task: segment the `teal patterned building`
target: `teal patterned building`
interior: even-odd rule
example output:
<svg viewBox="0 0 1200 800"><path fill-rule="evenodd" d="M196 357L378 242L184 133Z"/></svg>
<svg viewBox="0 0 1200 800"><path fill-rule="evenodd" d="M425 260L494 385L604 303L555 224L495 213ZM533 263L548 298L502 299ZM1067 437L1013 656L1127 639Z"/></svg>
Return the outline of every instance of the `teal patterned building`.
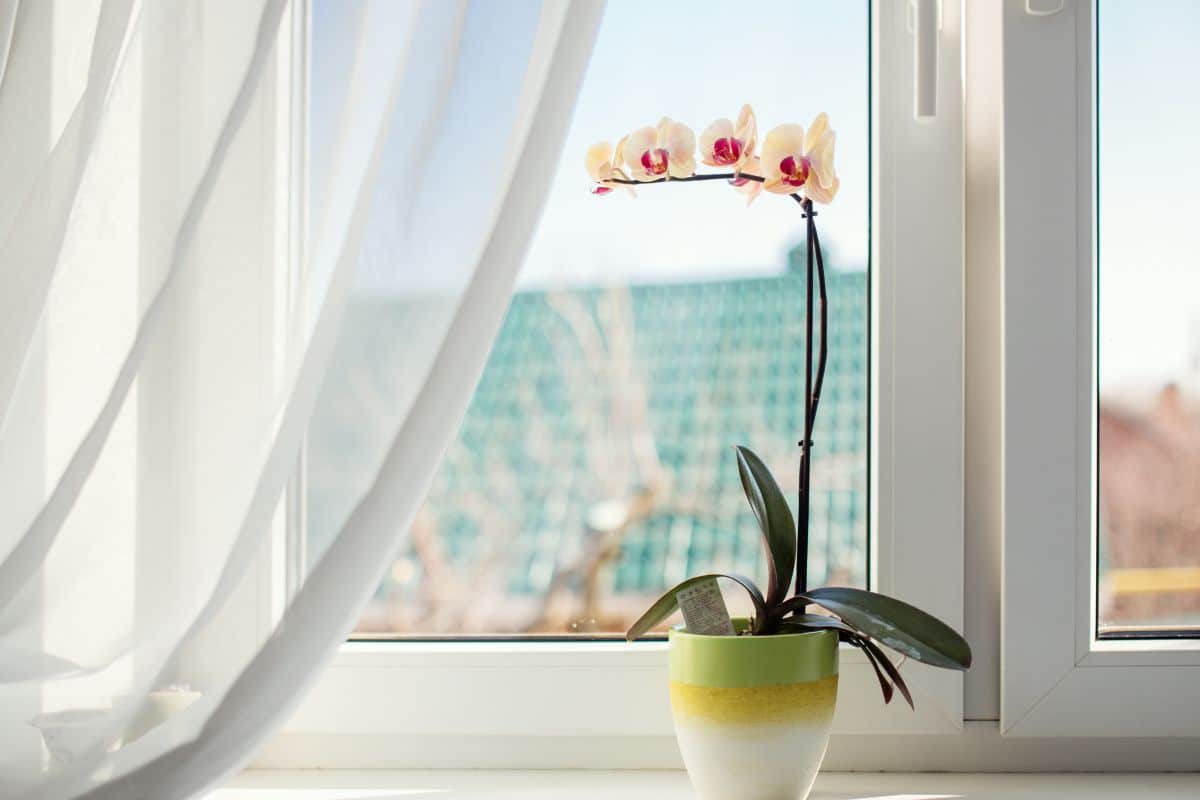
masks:
<svg viewBox="0 0 1200 800"><path fill-rule="evenodd" d="M793 502L802 413L804 341L802 251L795 250L787 270L775 275L719 280L516 293L462 426L436 477L391 583L381 587L380 602L419 603L421 580L434 563L464 582L487 581L494 597L535 599L551 590L592 597L596 604L627 596L632 607L691 573L717 568L765 577L759 534L744 499L731 446L746 443L765 457ZM830 325L829 364L815 438L810 569L813 579L863 584L866 560L868 408L868 282L865 270L831 270L828 279ZM347 330L339 347L339 370L352 370L355 362L386 360L385 344ZM375 300L366 315L351 311L348 323L401 313ZM342 439L315 431L315 447L354 453Z"/></svg>
<svg viewBox="0 0 1200 800"><path fill-rule="evenodd" d="M765 454L786 489L792 488L802 414L804 333L802 272L792 269L778 276L558 292L527 291L516 293L464 423L427 501L452 554L465 558L480 533L461 499L494 491L509 497L525 524L513 546L512 591L544 592L556 566L597 527L587 519L598 504L626 502L651 480L634 451L649 439L671 486L667 498L626 531L608 579L614 592L656 592L690 573L720 565L757 575L762 568L758 533L743 496L730 446L742 442ZM830 358L817 432L813 508L813 567L817 578L831 569L843 580L861 580L865 561L867 412L867 280L863 270L829 274ZM621 471L624 477L600 474L606 469Z"/></svg>

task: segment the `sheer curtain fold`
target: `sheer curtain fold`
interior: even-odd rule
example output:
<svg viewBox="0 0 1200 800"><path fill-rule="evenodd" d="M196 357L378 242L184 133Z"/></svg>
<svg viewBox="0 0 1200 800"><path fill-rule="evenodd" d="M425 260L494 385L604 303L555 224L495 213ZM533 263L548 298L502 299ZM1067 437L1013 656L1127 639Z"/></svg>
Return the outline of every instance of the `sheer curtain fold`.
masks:
<svg viewBox="0 0 1200 800"><path fill-rule="evenodd" d="M106 0L99 7L84 87L66 124L45 161L41 163L33 185L24 193L14 218L4 220L4 236L0 244L0 260L8 266L0 281L0 381L0 427L8 420L13 388L20 370L28 355L49 287L56 272L65 231L114 82L122 68L123 46L137 21L134 0ZM72 77L51 71L29 75L46 93L72 94ZM16 145L7 149L11 165L41 147L27 135L4 139ZM24 8L30 17L48 13L51 4L36 8L31 4ZM12 23L7 32L11 38L19 9L14 4L7 14ZM20 54L29 62L39 56L36 48ZM22 121L14 114L9 115L17 129ZM4 51L6 66L11 46Z"/></svg>
<svg viewBox="0 0 1200 800"><path fill-rule="evenodd" d="M312 240L295 246L297 177L274 164L296 162L298 112L287 86L298 61L293 32L308 9L294 0L223 0L182 9L130 0L81 0L74 27L56 31L37 4L0 5L0 45L8 10L15 21L0 75L0 131L38 116L41 159L32 167L0 159L0 172L18 176L0 199L3 307L22 310L0 338L0 464L6 502L0 527L0 796L20 798L179 798L191 796L239 766L288 714L353 625L405 531L467 402L499 324L554 167L602 10L599 1L527 0L500 9L488 2L312 2L313 35L346 23L347 69L314 89L327 111L311 127ZM291 599L261 590L277 574L266 555L283 532L280 504L315 405L347 391L330 371L344 317L362 294L382 290L413 300L423 311L405 322L412 357L393 368L412 392L380 426L380 452L363 467L360 498L331 531L322 554ZM86 54L50 49L42 61L70 90L49 104L25 92L40 46L86 40ZM456 177L454 163L439 173L439 156L484 153L461 197L438 183ZM25 230L23 214L50 209L38 230Z"/></svg>
<svg viewBox="0 0 1200 800"><path fill-rule="evenodd" d="M8 60L19 7L19 0L0 0L0 89L2 91L5 74L7 70Z"/></svg>
<svg viewBox="0 0 1200 800"><path fill-rule="evenodd" d="M0 563L0 610L37 572L101 455L139 371L143 358L170 311L169 298L181 272L181 264L192 245L202 214L217 182L221 166L247 112L267 58L270 53L287 0L271 0L263 5L255 47L232 102L187 202L159 285L151 294L140 323L95 418L54 483L52 491L10 553ZM31 309L43 308L46 291L54 269L26 293ZM118 3L106 2L97 31L110 28L114 39L123 35L124 30L105 22L105 12ZM21 359L30 345L20 348L19 339L32 340L32 332L5 332L18 338ZM68 187L61 205L68 206L78 186ZM85 127L90 114L86 113L96 100L88 98L83 107ZM63 235L53 230L49 235L61 246ZM32 259L20 263L36 265L40 260ZM57 256L49 256L50 263L57 264Z"/></svg>

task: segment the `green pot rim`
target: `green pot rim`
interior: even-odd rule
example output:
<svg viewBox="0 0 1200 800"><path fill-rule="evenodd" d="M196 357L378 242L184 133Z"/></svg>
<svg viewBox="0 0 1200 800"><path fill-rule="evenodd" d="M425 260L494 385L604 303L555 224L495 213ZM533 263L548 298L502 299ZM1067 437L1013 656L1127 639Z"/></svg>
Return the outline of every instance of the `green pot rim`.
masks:
<svg viewBox="0 0 1200 800"><path fill-rule="evenodd" d="M760 636L719 636L690 633L681 625L668 631L669 647L670 680L686 684L722 688L743 688L792 684L821 680L838 674L838 637L836 631L830 630ZM747 620L737 619L734 626L743 630L748 624Z"/></svg>

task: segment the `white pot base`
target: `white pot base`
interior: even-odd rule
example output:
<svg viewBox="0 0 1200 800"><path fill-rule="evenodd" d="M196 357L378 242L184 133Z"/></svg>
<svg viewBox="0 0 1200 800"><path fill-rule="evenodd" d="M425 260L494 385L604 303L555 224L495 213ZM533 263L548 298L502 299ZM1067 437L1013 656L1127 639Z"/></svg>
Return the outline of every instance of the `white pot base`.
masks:
<svg viewBox="0 0 1200 800"><path fill-rule="evenodd" d="M802 800L807 797L823 760L829 737L829 724L700 725L676 723L677 740L690 778L700 800Z"/></svg>

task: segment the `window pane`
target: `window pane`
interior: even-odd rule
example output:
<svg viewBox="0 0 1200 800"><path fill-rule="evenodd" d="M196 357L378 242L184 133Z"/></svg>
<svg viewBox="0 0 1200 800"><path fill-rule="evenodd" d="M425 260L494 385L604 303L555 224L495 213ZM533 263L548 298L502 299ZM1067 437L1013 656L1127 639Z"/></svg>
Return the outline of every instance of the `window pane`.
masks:
<svg viewBox="0 0 1200 800"><path fill-rule="evenodd" d="M764 2L734 20L728 3L610 1L548 201L504 323L469 409L401 552L358 627L360 635L600 634L621 632L662 590L692 573L725 568L766 579L759 534L741 490L731 445L745 443L763 455L791 495L795 486L803 399L803 219L788 198L764 195L747 208L743 197L721 183L646 187L636 196L590 196L582 164L586 147L670 115L699 130L751 101L760 119L760 141L771 126L789 121L807 125L818 111L828 111L837 133L841 194L818 218L829 269L830 359L817 432L813 473L811 581L865 586L867 565L869 46L868 3L826 0ZM340 482L358 459L346 415L321 407L310 433L308 515L313 554L342 521L349 498ZM392 343L355 332L363 309L386 315L387 297L364 286L356 293L335 359L339 370L383 396ZM800 16L802 34L773 47L756 44L778 40L780 25Z"/></svg>
<svg viewBox="0 0 1200 800"><path fill-rule="evenodd" d="M1193 235L1200 208L1196 193L1200 172L1195 146L1200 104L1194 77L1200 73L1200 5L1190 0L1100 0L1098 10L1098 99L1099 413L1100 631L1111 633L1130 628L1196 628L1200 622L1200 265Z"/></svg>

